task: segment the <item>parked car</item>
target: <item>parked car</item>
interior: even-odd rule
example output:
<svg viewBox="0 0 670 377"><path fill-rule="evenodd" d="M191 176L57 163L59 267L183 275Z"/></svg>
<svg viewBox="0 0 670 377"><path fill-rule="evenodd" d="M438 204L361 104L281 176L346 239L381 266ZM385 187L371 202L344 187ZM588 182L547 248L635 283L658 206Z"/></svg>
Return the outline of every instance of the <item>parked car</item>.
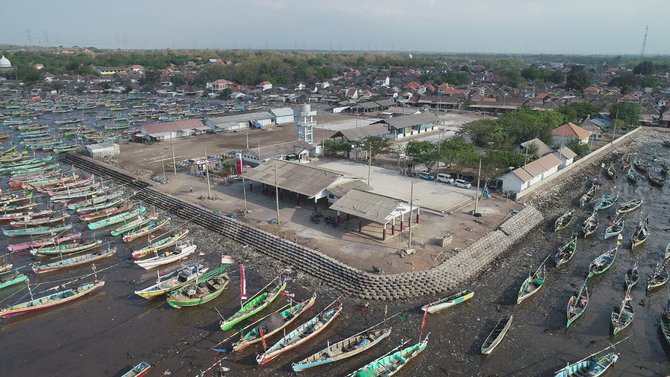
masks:
<svg viewBox="0 0 670 377"><path fill-rule="evenodd" d="M435 178L433 175L426 171L424 171L419 174L419 178L427 180L434 180Z"/></svg>
<svg viewBox="0 0 670 377"><path fill-rule="evenodd" d="M450 174L442 173L438 173L436 177L436 181L445 183L452 184L454 183L454 179Z"/></svg>
<svg viewBox="0 0 670 377"><path fill-rule="evenodd" d="M454 181L454 185L458 187L465 188L471 188L472 186L470 183L462 179L457 179Z"/></svg>

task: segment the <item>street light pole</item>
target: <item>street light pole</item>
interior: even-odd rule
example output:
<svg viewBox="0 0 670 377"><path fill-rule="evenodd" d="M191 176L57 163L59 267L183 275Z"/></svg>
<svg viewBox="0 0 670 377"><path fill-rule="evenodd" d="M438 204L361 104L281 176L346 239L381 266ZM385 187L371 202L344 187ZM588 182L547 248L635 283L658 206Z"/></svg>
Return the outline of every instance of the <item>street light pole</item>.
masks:
<svg viewBox="0 0 670 377"><path fill-rule="evenodd" d="M206 146L204 151L205 153L205 172L207 180L208 195L208 199L211 199L211 192L210 181L209 172L208 165L209 167L209 162L206 150Z"/></svg>
<svg viewBox="0 0 670 377"><path fill-rule="evenodd" d="M367 183L368 187L370 185L371 169L372 153L371 155L372 149L372 143L369 143L369 151L368 156L369 160L368 171Z"/></svg>
<svg viewBox="0 0 670 377"><path fill-rule="evenodd" d="M177 174L176 167L176 163L174 149L173 139L172 137L170 138L171 142L172 158L174 173L175 177Z"/></svg>
<svg viewBox="0 0 670 377"><path fill-rule="evenodd" d="M479 164L478 173L476 190L475 193L475 206L473 215L477 213L479 196L479 189L481 173L481 168L482 160L480 157Z"/></svg>
<svg viewBox="0 0 670 377"><path fill-rule="evenodd" d="M276 160L274 160L274 182L276 198L276 203L277 221L277 225L280 225L279 204L279 196L277 184L277 169Z"/></svg>
<svg viewBox="0 0 670 377"><path fill-rule="evenodd" d="M410 209L408 223L409 227L408 238L408 250L412 250L412 225L413 205L413 191L414 181L411 182L410 197Z"/></svg>

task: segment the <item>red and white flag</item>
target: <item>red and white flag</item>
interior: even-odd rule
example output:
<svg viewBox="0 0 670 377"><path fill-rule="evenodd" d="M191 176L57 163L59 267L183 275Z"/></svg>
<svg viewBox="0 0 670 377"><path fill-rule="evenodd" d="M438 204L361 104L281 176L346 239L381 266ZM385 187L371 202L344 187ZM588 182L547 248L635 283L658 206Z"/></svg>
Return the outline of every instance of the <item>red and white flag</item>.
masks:
<svg viewBox="0 0 670 377"><path fill-rule="evenodd" d="M241 300L246 300L247 298L246 293L246 289L245 272L244 267L242 263L239 264L240 274L240 295Z"/></svg>

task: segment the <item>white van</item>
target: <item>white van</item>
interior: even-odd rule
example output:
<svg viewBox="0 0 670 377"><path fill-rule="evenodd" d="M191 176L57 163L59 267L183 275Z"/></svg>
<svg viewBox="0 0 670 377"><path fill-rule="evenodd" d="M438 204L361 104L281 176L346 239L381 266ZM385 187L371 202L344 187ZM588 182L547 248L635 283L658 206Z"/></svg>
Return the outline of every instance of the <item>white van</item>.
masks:
<svg viewBox="0 0 670 377"><path fill-rule="evenodd" d="M436 181L450 184L454 183L454 178L450 176L450 174L443 173L439 173L436 177Z"/></svg>

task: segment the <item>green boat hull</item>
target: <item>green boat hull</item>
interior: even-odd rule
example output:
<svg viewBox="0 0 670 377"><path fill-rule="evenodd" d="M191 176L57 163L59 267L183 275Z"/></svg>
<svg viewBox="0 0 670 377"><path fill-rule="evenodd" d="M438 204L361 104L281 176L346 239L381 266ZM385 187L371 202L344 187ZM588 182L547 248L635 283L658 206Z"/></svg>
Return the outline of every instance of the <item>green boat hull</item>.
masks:
<svg viewBox="0 0 670 377"><path fill-rule="evenodd" d="M18 274L18 276L15 276L13 279L0 283L0 289L6 288L24 281L27 279L27 276L23 274Z"/></svg>
<svg viewBox="0 0 670 377"><path fill-rule="evenodd" d="M279 296L279 292L281 292L286 288L286 284L284 281L282 284L274 289L270 292L266 292L251 300L244 304L240 310L228 319L223 322L220 327L224 331L230 330L234 325L256 314L264 309L275 300Z"/></svg>
<svg viewBox="0 0 670 377"><path fill-rule="evenodd" d="M125 221L138 216L146 211L146 207L141 207L136 210L118 215L113 217L96 222L90 223L88 224L88 228L92 230L98 229L102 228Z"/></svg>

